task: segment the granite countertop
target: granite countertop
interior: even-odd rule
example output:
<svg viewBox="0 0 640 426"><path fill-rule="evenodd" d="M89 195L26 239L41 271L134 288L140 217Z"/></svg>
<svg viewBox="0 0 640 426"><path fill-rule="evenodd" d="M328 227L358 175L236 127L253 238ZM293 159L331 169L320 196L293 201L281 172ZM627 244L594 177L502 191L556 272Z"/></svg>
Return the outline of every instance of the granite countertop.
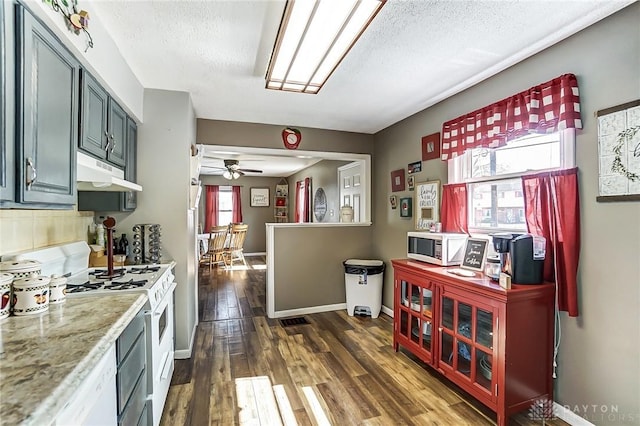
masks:
<svg viewBox="0 0 640 426"><path fill-rule="evenodd" d="M147 294L135 293L99 296L86 296L67 298L63 304L51 305L48 311L38 315L10 317L0 321L0 418L2 424L42 425L51 423L76 390L147 301Z"/></svg>

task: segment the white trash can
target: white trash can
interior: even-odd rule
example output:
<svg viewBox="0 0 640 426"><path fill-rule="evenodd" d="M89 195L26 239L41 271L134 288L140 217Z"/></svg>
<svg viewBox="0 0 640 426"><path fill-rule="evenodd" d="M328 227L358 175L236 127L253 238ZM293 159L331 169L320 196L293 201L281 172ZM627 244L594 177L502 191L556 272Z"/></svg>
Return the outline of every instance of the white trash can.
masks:
<svg viewBox="0 0 640 426"><path fill-rule="evenodd" d="M354 314L370 314L372 318L377 318L381 310L382 302L382 295L383 275L385 267L384 262L380 260L349 259L344 262L347 311L349 316L354 316Z"/></svg>

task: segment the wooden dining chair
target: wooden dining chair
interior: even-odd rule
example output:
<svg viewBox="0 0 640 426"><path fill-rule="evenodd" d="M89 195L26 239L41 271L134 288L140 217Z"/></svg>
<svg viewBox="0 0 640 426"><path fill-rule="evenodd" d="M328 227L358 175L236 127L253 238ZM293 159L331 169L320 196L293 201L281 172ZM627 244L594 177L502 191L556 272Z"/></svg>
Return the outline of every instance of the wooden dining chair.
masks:
<svg viewBox="0 0 640 426"><path fill-rule="evenodd" d="M241 261L246 268L247 264L243 254L243 246L248 228L248 224L238 223L231 223L229 229L229 243L223 254L223 259L226 267L232 267L235 260Z"/></svg>
<svg viewBox="0 0 640 426"><path fill-rule="evenodd" d="M201 259L201 264L208 263L210 270L214 263L218 264L222 262L224 264L224 252L226 247L226 243L228 231L228 226L216 226L211 229L209 238L207 251L204 254Z"/></svg>

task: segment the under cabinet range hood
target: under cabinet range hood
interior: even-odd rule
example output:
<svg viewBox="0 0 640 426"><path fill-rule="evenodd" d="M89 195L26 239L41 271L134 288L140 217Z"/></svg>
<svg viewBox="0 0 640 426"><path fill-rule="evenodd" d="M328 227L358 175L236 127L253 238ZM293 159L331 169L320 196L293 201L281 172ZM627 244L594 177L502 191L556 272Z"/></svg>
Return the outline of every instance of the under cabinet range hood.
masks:
<svg viewBox="0 0 640 426"><path fill-rule="evenodd" d="M124 171L80 152L77 152L77 187L78 191L102 191L117 192L142 191L142 186L128 181L124 180Z"/></svg>

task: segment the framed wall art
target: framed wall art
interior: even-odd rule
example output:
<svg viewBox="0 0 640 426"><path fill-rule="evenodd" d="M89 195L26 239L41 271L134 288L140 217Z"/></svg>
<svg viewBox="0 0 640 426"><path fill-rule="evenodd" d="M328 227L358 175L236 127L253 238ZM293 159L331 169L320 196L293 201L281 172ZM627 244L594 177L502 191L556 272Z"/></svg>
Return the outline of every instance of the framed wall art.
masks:
<svg viewBox="0 0 640 426"><path fill-rule="evenodd" d="M250 207L269 207L269 188L256 188L252 187L250 190Z"/></svg>
<svg viewBox="0 0 640 426"><path fill-rule="evenodd" d="M405 191L405 169L400 169L391 172L391 184L392 192Z"/></svg>
<svg viewBox="0 0 640 426"><path fill-rule="evenodd" d="M596 112L598 123L598 146L599 188L597 201L601 202L618 201L640 201L640 100L634 101Z"/></svg>
<svg viewBox="0 0 640 426"><path fill-rule="evenodd" d="M437 180L432 181L417 183L415 187L416 194L415 211L415 227L419 230L426 230L430 229L432 225L439 221L440 186L440 181Z"/></svg>
<svg viewBox="0 0 640 426"><path fill-rule="evenodd" d="M390 201L390 204L392 209L396 209L397 207L397 196L393 195L389 197Z"/></svg>
<svg viewBox="0 0 640 426"><path fill-rule="evenodd" d="M406 198L401 198L400 201L400 216L403 217L408 218L412 216L412 200L411 196Z"/></svg>
<svg viewBox="0 0 640 426"><path fill-rule="evenodd" d="M422 161L425 161L440 158L440 132L426 136L422 137Z"/></svg>
<svg viewBox="0 0 640 426"><path fill-rule="evenodd" d="M417 173L422 171L422 162L420 161L419 161L412 163L408 164L407 170L408 168L408 174L412 174Z"/></svg>
<svg viewBox="0 0 640 426"><path fill-rule="evenodd" d="M413 176L409 176L407 180L408 189L410 190L414 190L415 184L415 177Z"/></svg>

